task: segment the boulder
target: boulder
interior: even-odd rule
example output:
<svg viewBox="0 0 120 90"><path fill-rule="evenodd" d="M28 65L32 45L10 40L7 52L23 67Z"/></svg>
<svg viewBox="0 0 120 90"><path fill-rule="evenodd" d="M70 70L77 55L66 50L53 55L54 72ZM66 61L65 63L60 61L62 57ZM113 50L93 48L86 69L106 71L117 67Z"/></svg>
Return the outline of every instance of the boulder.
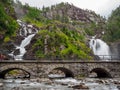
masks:
<svg viewBox="0 0 120 90"><path fill-rule="evenodd" d="M25 82L21 82L20 84L25 84Z"/></svg>
<svg viewBox="0 0 120 90"><path fill-rule="evenodd" d="M0 87L3 87L3 83L0 83Z"/></svg>
<svg viewBox="0 0 120 90"><path fill-rule="evenodd" d="M14 51L14 55L16 55L20 54L20 49L17 49Z"/></svg>
<svg viewBox="0 0 120 90"><path fill-rule="evenodd" d="M81 85L76 85L72 86L72 88L77 89L89 89L89 87L83 84L79 84Z"/></svg>
<svg viewBox="0 0 120 90"><path fill-rule="evenodd" d="M120 90L120 86L117 86L118 90Z"/></svg>
<svg viewBox="0 0 120 90"><path fill-rule="evenodd" d="M120 85L120 81L115 80L114 83L115 84Z"/></svg>
<svg viewBox="0 0 120 90"><path fill-rule="evenodd" d="M103 80L97 80L96 83L103 84L105 84L105 81Z"/></svg>

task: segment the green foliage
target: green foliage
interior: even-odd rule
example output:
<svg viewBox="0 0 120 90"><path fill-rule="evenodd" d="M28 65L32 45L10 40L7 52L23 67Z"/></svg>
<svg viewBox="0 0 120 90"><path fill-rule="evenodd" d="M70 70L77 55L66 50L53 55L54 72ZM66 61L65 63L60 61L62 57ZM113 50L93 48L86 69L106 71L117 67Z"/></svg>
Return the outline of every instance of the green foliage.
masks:
<svg viewBox="0 0 120 90"><path fill-rule="evenodd" d="M9 4L14 1L12 0L1 0L1 2Z"/></svg>
<svg viewBox="0 0 120 90"><path fill-rule="evenodd" d="M47 19L42 15L42 11L36 8L32 7L28 6L30 5L25 5L24 8L25 9L28 11L24 17L23 18L22 17L23 21L30 23L31 23L36 26L39 27L41 27L50 22L51 21Z"/></svg>
<svg viewBox="0 0 120 90"><path fill-rule="evenodd" d="M84 42L84 36L76 30L69 30L65 25L62 29L61 27L61 31L67 35L70 39L81 40L79 41Z"/></svg>
<svg viewBox="0 0 120 90"><path fill-rule="evenodd" d="M30 19L35 21L39 21L43 22L45 19L42 15L42 11L41 10L34 7L31 7L27 4L23 6L23 9L27 10L27 12L25 16L24 18L23 16L23 20L25 18Z"/></svg>
<svg viewBox="0 0 120 90"><path fill-rule="evenodd" d="M90 25L85 28L85 32L88 34L86 35L93 36L95 35L95 31L100 28L96 27L99 26L94 23L91 23Z"/></svg>
<svg viewBox="0 0 120 90"><path fill-rule="evenodd" d="M28 7L28 11L27 16L28 17L32 19L39 19L40 17L40 15L41 11L36 8L30 7Z"/></svg>
<svg viewBox="0 0 120 90"><path fill-rule="evenodd" d="M88 28L85 28L85 33L86 31L87 35L94 36L94 31Z"/></svg>
<svg viewBox="0 0 120 90"><path fill-rule="evenodd" d="M83 40L82 40L81 39L81 35L83 39L83 36L80 34L76 31L70 30L67 28L66 27L60 28L54 24L50 24L48 29L44 30L41 30L39 31L36 43L33 46L33 50L37 50L36 53L36 58L37 56L40 60L41 58L43 59L47 58L48 59L76 59L82 59L87 60L85 59L90 59L93 57L89 56L90 50L83 42ZM45 47L47 47L47 52L45 52ZM46 45L45 40L47 40L47 44Z"/></svg>
<svg viewBox="0 0 120 90"><path fill-rule="evenodd" d="M4 38L4 42L6 42L10 41L10 38L8 36Z"/></svg>
<svg viewBox="0 0 120 90"><path fill-rule="evenodd" d="M8 72L8 74L13 75L15 75L19 73L17 70L12 70Z"/></svg>
<svg viewBox="0 0 120 90"><path fill-rule="evenodd" d="M43 52L39 50L35 52L37 53L36 54L38 58L45 58L45 56L44 52Z"/></svg>
<svg viewBox="0 0 120 90"><path fill-rule="evenodd" d="M105 33L104 39L107 41L111 41L109 42L120 40L120 6L115 10L113 11L111 16L109 18L107 24L106 35Z"/></svg>
<svg viewBox="0 0 120 90"><path fill-rule="evenodd" d="M30 23L32 23L34 25L38 27L41 27L45 24L41 22L37 20L36 20L26 17L25 18L24 16L23 21Z"/></svg>
<svg viewBox="0 0 120 90"><path fill-rule="evenodd" d="M14 35L15 32L18 28L18 24L17 23L13 18L13 17L8 14L8 11L7 13L5 9L6 5L8 7L10 7L9 4L3 3L0 2L0 31L3 35L4 33L5 38L6 36L5 41L8 41L10 39L7 39ZM9 12L9 13L11 12L14 13L12 11L14 10L12 8L8 8L10 9Z"/></svg>

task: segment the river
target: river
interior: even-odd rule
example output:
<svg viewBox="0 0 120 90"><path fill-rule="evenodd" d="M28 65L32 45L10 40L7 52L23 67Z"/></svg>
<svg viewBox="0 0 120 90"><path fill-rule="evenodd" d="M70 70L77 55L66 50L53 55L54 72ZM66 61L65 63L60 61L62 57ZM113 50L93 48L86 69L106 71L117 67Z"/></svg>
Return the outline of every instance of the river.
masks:
<svg viewBox="0 0 120 90"><path fill-rule="evenodd" d="M66 78L64 79L51 79L53 80L45 79L29 79L31 80L27 79L0 79L0 90L83 90L83 89L79 89L82 87L81 86L85 88L87 87L89 89L85 89L86 90L120 90L120 78L112 79L106 79L90 78L82 78L78 80L71 78ZM78 85L80 88L78 89L74 89L76 88L74 86Z"/></svg>

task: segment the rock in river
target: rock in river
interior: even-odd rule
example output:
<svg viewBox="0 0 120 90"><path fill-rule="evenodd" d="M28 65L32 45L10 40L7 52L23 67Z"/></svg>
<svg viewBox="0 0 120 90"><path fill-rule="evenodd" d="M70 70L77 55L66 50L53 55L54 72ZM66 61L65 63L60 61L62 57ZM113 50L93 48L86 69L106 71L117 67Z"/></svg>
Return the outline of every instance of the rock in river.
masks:
<svg viewBox="0 0 120 90"><path fill-rule="evenodd" d="M3 87L3 83L0 83L0 87Z"/></svg>
<svg viewBox="0 0 120 90"><path fill-rule="evenodd" d="M89 89L89 87L83 84L79 84L81 85L76 85L72 86L72 88L77 89Z"/></svg>

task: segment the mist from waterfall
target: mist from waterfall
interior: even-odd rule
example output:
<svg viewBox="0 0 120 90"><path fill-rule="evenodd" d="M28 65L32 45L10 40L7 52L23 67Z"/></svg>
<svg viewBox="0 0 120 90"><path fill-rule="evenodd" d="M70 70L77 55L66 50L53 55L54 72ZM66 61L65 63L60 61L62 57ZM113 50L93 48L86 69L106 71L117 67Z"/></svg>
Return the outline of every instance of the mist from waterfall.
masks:
<svg viewBox="0 0 120 90"><path fill-rule="evenodd" d="M100 56L98 57L102 60L110 60L111 58L111 56L109 55L111 55L109 46L103 41L100 39L96 39L93 37L90 41L89 43L90 47L93 51L94 55Z"/></svg>

